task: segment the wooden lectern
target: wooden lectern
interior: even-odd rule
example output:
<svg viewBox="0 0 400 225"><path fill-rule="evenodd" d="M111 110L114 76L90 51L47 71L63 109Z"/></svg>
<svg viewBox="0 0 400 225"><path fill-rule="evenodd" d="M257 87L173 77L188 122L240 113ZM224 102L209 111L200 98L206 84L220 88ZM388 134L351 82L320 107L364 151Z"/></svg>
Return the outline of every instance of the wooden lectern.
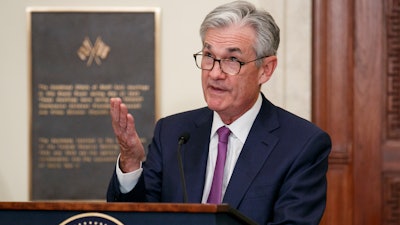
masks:
<svg viewBox="0 0 400 225"><path fill-rule="evenodd" d="M229 205L193 204L151 203L116 203L94 202L2 202L0 205L0 224L15 225L73 225L155 225L218 225L222 224L227 225L241 225L256 224L236 210L229 207Z"/></svg>

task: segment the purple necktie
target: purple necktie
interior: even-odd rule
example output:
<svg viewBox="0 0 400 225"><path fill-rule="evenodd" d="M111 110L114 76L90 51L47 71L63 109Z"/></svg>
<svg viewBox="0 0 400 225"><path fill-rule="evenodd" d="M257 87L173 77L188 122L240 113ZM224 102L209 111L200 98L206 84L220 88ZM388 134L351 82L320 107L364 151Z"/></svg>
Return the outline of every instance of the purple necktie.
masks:
<svg viewBox="0 0 400 225"><path fill-rule="evenodd" d="M227 149L228 139L230 132L229 128L228 128L224 126L220 128L217 131L219 137L218 144L218 152L217 159L215 167L213 179L211 188L207 203L219 204L222 200L222 188L224 169Z"/></svg>

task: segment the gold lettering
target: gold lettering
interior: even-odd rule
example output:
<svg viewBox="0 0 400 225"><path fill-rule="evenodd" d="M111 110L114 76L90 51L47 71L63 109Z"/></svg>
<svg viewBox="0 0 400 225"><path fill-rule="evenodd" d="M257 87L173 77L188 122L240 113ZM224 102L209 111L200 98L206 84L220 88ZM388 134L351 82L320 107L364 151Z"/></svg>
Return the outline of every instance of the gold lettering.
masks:
<svg viewBox="0 0 400 225"><path fill-rule="evenodd" d="M100 163L101 162L114 162L115 160L115 156L101 157L97 156L99 157L94 157L94 162Z"/></svg>
<svg viewBox="0 0 400 225"><path fill-rule="evenodd" d="M127 90L137 90L146 91L150 90L150 86L148 85L142 85L139 84L135 85L129 85L127 86Z"/></svg>
<svg viewBox="0 0 400 225"><path fill-rule="evenodd" d="M44 91L48 90L48 85L44 84L38 84L39 91L40 90L44 90Z"/></svg>
<svg viewBox="0 0 400 225"><path fill-rule="evenodd" d="M93 101L92 97L82 97L81 99L80 97L80 102L85 103L91 103Z"/></svg>
<svg viewBox="0 0 400 225"><path fill-rule="evenodd" d="M93 105L92 103L92 108L97 109L109 109L109 104L100 104L94 103Z"/></svg>
<svg viewBox="0 0 400 225"><path fill-rule="evenodd" d="M76 84L75 86L75 90L81 90L82 92L82 90L86 91L90 90L90 86L89 85L81 84Z"/></svg>
<svg viewBox="0 0 400 225"><path fill-rule="evenodd" d="M103 102L108 103L109 101L110 100L106 97L95 97L94 100L94 102L98 103L99 102Z"/></svg>
<svg viewBox="0 0 400 225"><path fill-rule="evenodd" d="M39 110L39 113L37 113L41 116L45 116L49 114L48 110Z"/></svg>
<svg viewBox="0 0 400 225"><path fill-rule="evenodd" d="M64 110L51 109L50 111L50 115L54 115L63 116L65 114Z"/></svg>
<svg viewBox="0 0 400 225"><path fill-rule="evenodd" d="M39 152L38 150L38 161L37 168L58 169L62 168L67 169L80 168L82 164L95 163L115 162L117 156L119 151L119 147L114 137L80 137L76 138L72 137L56 137L48 138L39 136L38 141Z"/></svg>
<svg viewBox="0 0 400 225"><path fill-rule="evenodd" d="M112 85L110 84L100 84L99 89L102 90L111 90L112 89Z"/></svg>
<svg viewBox="0 0 400 225"><path fill-rule="evenodd" d="M73 95L79 97L84 97L88 96L88 92L86 91L75 91L74 90Z"/></svg>
<svg viewBox="0 0 400 225"><path fill-rule="evenodd" d="M69 97L72 96L72 92L70 91L57 91L57 96Z"/></svg>
<svg viewBox="0 0 400 225"><path fill-rule="evenodd" d="M113 97L117 96L117 92L115 91L108 91L107 94L108 97Z"/></svg>
<svg viewBox="0 0 400 225"><path fill-rule="evenodd" d="M71 109L86 109L90 108L90 105L89 104L85 104L77 103L78 104L73 103L72 104L68 104L68 107Z"/></svg>
<svg viewBox="0 0 400 225"><path fill-rule="evenodd" d="M66 104L51 104L43 103L39 103L39 108L44 109L64 109L66 108Z"/></svg>
<svg viewBox="0 0 400 225"><path fill-rule="evenodd" d="M96 145L90 144L78 144L77 146L79 150L94 150L96 149Z"/></svg>
<svg viewBox="0 0 400 225"><path fill-rule="evenodd" d="M140 92L138 91L128 91L127 95L130 96L140 96Z"/></svg>
<svg viewBox="0 0 400 225"><path fill-rule="evenodd" d="M50 143L55 144L73 144L73 139L71 138L50 138Z"/></svg>
<svg viewBox="0 0 400 225"><path fill-rule="evenodd" d="M114 87L113 89L116 90L120 91L121 90L125 90L125 86L124 85L114 84L113 88Z"/></svg>
<svg viewBox="0 0 400 225"><path fill-rule="evenodd" d="M104 91L92 91L90 94L91 97L105 97L106 95Z"/></svg>
<svg viewBox="0 0 400 225"><path fill-rule="evenodd" d="M78 143L89 143L91 144L96 143L96 139L94 138L77 138L76 141Z"/></svg>
<svg viewBox="0 0 400 225"><path fill-rule="evenodd" d="M53 98L51 97L40 97L39 100L39 102L48 103L53 103Z"/></svg>
<svg viewBox="0 0 400 225"><path fill-rule="evenodd" d="M61 103L76 103L78 102L78 98L74 97L57 97L56 100L56 102Z"/></svg>
<svg viewBox="0 0 400 225"><path fill-rule="evenodd" d="M126 97L124 98L125 102L143 102L144 100L145 99L141 96L137 97Z"/></svg>
<svg viewBox="0 0 400 225"><path fill-rule="evenodd" d="M46 91L46 96L49 97L55 97L56 96L56 92L54 91Z"/></svg>
<svg viewBox="0 0 400 225"><path fill-rule="evenodd" d="M67 115L72 115L70 116L75 115L79 115L83 116L81 115L86 115L86 111L84 110L80 110L68 109L67 111Z"/></svg>
<svg viewBox="0 0 400 225"><path fill-rule="evenodd" d="M68 85L60 84L59 85L55 84L51 84L50 86L50 90L58 90L71 91L73 90L73 86L72 85Z"/></svg>
<svg viewBox="0 0 400 225"><path fill-rule="evenodd" d="M140 103L137 103L133 104L126 104L128 108L133 109L141 109L142 108L142 104Z"/></svg>

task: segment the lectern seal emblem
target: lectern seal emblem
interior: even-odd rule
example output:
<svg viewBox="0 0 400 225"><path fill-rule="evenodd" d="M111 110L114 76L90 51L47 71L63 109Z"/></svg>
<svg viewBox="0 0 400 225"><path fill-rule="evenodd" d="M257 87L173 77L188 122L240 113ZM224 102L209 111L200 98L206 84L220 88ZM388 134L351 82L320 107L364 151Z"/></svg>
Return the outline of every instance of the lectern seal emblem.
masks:
<svg viewBox="0 0 400 225"><path fill-rule="evenodd" d="M63 221L60 225L124 225L124 224L115 218L111 216L105 214L93 212L89 212L91 213L83 213L76 215L73 216Z"/></svg>

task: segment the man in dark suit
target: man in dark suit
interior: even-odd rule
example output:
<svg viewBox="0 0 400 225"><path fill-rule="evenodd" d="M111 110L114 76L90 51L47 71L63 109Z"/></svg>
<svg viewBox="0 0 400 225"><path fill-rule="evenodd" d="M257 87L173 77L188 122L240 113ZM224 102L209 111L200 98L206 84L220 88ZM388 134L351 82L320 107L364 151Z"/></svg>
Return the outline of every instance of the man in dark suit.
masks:
<svg viewBox="0 0 400 225"><path fill-rule="evenodd" d="M202 86L207 107L177 114L161 119L157 122L152 141L148 149L147 158L135 128L134 118L119 98L110 99L112 124L120 146L120 156L107 193L107 201L162 202L184 202L184 191L181 184L179 164L177 160L178 139L183 137L182 154L184 176L186 181L187 201L194 203L227 203L260 224L318 224L325 209L326 197L326 174L331 146L329 135L311 123L273 105L260 91L262 85L270 79L277 64L276 54L279 43L279 29L270 15L265 11L256 9L252 4L242 1L236 1L218 7L207 15L200 28L203 49L194 55L196 64L202 71ZM227 140L223 141L219 137L220 126L227 131ZM217 182L217 173L223 176ZM221 165L221 155L226 157Z"/></svg>

